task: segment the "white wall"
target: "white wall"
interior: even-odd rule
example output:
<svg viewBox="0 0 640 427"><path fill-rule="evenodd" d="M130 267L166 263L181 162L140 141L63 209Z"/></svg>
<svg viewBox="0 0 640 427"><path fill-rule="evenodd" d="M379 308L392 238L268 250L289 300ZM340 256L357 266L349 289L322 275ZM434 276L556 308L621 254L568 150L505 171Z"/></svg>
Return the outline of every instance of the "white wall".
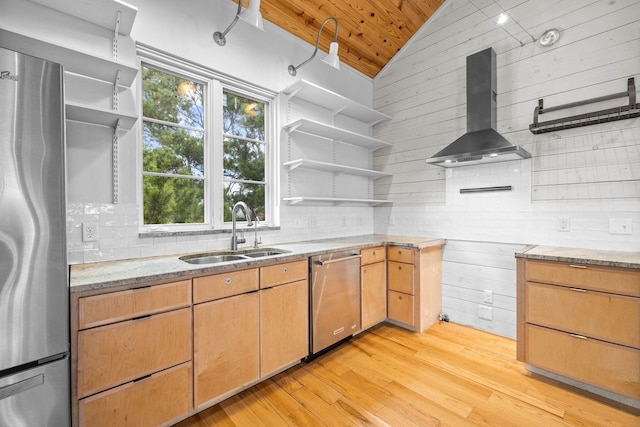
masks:
<svg viewBox="0 0 640 427"><path fill-rule="evenodd" d="M502 0L447 0L442 8L374 80L374 107L392 116L393 120L377 126L375 136L395 144L392 148L380 150L374 154L374 164L378 170L394 173L393 177L376 180L374 197L394 199L394 207L374 209L375 232L440 237L452 242L445 248L443 268L443 309L455 321L515 337L515 260L512 254L531 244L636 251L640 250L640 118L537 135L528 131L538 99L543 97L546 107L625 91L627 78L634 77L640 84L640 3L634 0L577 2L546 0L528 1ZM492 46L497 55L497 104L498 130L513 142L528 149L533 159L446 170L423 162L464 132L466 124L466 56ZM542 121L629 103L627 98L540 116ZM483 303L483 289L494 291L494 320L490 322L478 319L478 305ZM547 28L561 29L560 42L549 48L541 48L526 32L538 38ZM632 219L633 234L609 234L609 219ZM512 185L514 190L494 193L459 194L461 188L497 186ZM493 20L503 8L515 19L500 29ZM558 218L569 218L570 231L558 231Z"/></svg>
<svg viewBox="0 0 640 427"><path fill-rule="evenodd" d="M227 44L222 48L213 42L212 33L223 30L233 21L237 5L229 0L127 0L138 9L131 36L120 41L118 59L135 63L135 41L277 93L299 79L305 79L368 106L372 105L373 84L371 79L343 64L339 72L319 61L322 52L293 77L288 74L287 66L300 63L311 55L314 47L265 21L264 33L240 21L227 35ZM137 195L140 134L140 119L132 131L120 136L118 143L120 153L118 170L120 203L113 205L111 191L111 128L69 122L67 131L68 211L67 221L69 263L82 263L228 248L230 243L230 234L180 235L146 238L139 238L140 202ZM111 56L111 31L55 11L56 0L41 0L53 9L25 0L3 0L0 27L30 35L38 39L96 55ZM373 232L373 207L303 207L282 205L280 230L260 231L264 244L350 235L369 234ZM81 225L86 222L97 223L99 240L95 242L82 241ZM286 173L280 168L282 186L286 186ZM139 83L133 83L134 97L138 97ZM253 235L247 235L247 243L253 243ZM285 121L287 114L282 110L279 115ZM286 138L275 142L286 144Z"/></svg>

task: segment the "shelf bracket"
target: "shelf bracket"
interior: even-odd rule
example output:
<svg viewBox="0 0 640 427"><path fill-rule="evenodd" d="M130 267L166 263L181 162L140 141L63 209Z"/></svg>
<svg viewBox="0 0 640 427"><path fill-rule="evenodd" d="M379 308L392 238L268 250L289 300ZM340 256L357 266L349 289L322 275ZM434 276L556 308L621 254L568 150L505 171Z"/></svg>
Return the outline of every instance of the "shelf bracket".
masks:
<svg viewBox="0 0 640 427"><path fill-rule="evenodd" d="M118 92L119 84L121 77L121 70L118 70L113 84L112 93L112 110L118 110Z"/></svg>
<svg viewBox="0 0 640 427"><path fill-rule="evenodd" d="M118 38L119 30L121 19L121 15L122 15L121 11L117 11L115 24L114 27L114 34L112 42L112 58L114 61L118 61Z"/></svg>
<svg viewBox="0 0 640 427"><path fill-rule="evenodd" d="M119 152L118 135L121 126L120 119L118 119L114 128L112 139L112 196L113 204L119 204Z"/></svg>
<svg viewBox="0 0 640 427"><path fill-rule="evenodd" d="M636 104L636 92L634 78L627 79L627 91L593 98L551 107L544 107L543 99L538 99L538 106L534 108L533 123L528 127L533 134L538 134L558 130L562 130L631 118L640 117L640 104ZM629 101L627 105L567 117L543 122L538 121L540 115L554 111L582 106L594 103L616 99L628 96Z"/></svg>
<svg viewBox="0 0 640 427"><path fill-rule="evenodd" d="M296 124L291 126L285 127L285 131L286 130L288 134L289 133L295 132L302 124L303 123L296 123Z"/></svg>

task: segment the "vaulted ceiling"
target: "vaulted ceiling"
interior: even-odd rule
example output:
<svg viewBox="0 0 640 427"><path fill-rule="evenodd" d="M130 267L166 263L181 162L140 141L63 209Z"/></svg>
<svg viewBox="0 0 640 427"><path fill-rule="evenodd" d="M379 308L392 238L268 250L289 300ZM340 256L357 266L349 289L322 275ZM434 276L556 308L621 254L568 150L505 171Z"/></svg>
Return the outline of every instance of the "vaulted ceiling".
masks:
<svg viewBox="0 0 640 427"><path fill-rule="evenodd" d="M335 17L339 24L338 43L340 61L372 78L381 70L398 51L444 2L443 0L267 0L261 0L261 12L264 19L315 46L319 29L326 18ZM328 22L321 35L320 50L327 52L335 31L334 22ZM249 5L245 0L244 7Z"/></svg>

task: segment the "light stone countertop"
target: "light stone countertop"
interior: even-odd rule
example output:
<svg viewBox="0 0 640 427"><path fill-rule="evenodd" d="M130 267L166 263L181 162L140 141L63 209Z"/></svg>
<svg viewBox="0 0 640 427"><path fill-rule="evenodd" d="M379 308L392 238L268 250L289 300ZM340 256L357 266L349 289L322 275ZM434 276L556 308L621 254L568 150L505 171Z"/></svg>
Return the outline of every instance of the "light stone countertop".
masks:
<svg viewBox="0 0 640 427"><path fill-rule="evenodd" d="M534 246L521 253L516 253L516 257L573 263L636 269L640 269L640 252L589 249L543 246Z"/></svg>
<svg viewBox="0 0 640 427"><path fill-rule="evenodd" d="M322 240L264 245L264 248L276 248L289 251L288 253L260 258L226 262L221 264L195 265L182 261L178 258L188 254L173 255L84 264L72 265L70 271L70 289L72 293L123 286L133 286L153 281L178 280L195 276L286 261L343 250L355 250L387 244L395 244L419 248L443 245L447 242L444 239L381 235L366 235Z"/></svg>

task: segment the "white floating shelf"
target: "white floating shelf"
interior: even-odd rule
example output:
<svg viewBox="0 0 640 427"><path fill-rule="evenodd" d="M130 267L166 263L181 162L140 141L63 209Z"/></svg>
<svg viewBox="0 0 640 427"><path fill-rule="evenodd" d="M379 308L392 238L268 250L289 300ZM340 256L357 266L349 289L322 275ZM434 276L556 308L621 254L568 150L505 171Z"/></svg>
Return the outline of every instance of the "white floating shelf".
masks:
<svg viewBox="0 0 640 427"><path fill-rule="evenodd" d="M84 75L108 82L115 82L118 71L120 71L120 85L127 87L131 86L138 72L137 67L114 61L108 58L100 57L86 52L82 52L75 49L54 44L15 32L0 29L0 39L14 50L63 65L66 71Z"/></svg>
<svg viewBox="0 0 640 427"><path fill-rule="evenodd" d="M341 114L363 122L372 125L392 119L391 117L375 110L315 84L304 80L300 80L282 91L291 98L297 98L323 107L328 109L336 114Z"/></svg>
<svg viewBox="0 0 640 427"><path fill-rule="evenodd" d="M290 161L283 164L284 167L291 171L297 168L303 168L337 173L341 173L372 178L379 178L385 176L389 176L392 174L383 172L372 170L331 163L305 159L295 159L297 160Z"/></svg>
<svg viewBox="0 0 640 427"><path fill-rule="evenodd" d="M118 28L118 32L123 35L128 36L132 29L137 13L137 8L133 6L118 0L29 0L33 2L81 19L112 30L115 30L116 25L117 13L121 11L120 22Z"/></svg>
<svg viewBox="0 0 640 427"><path fill-rule="evenodd" d="M127 114L114 110L87 107L86 105L66 102L66 119L76 121L93 124L107 126L122 131L127 131L131 129L137 120L137 116L132 114Z"/></svg>
<svg viewBox="0 0 640 427"><path fill-rule="evenodd" d="M354 204L374 206L379 205L392 204L392 201L368 199L346 198L336 198L314 197L290 197L282 199L289 205L316 205L320 204L341 205L349 205Z"/></svg>
<svg viewBox="0 0 640 427"><path fill-rule="evenodd" d="M392 144L364 135L322 123L306 119L299 119L295 121L284 125L284 129L290 133L299 132L318 136L336 141L358 146L374 150L385 147L391 146Z"/></svg>

